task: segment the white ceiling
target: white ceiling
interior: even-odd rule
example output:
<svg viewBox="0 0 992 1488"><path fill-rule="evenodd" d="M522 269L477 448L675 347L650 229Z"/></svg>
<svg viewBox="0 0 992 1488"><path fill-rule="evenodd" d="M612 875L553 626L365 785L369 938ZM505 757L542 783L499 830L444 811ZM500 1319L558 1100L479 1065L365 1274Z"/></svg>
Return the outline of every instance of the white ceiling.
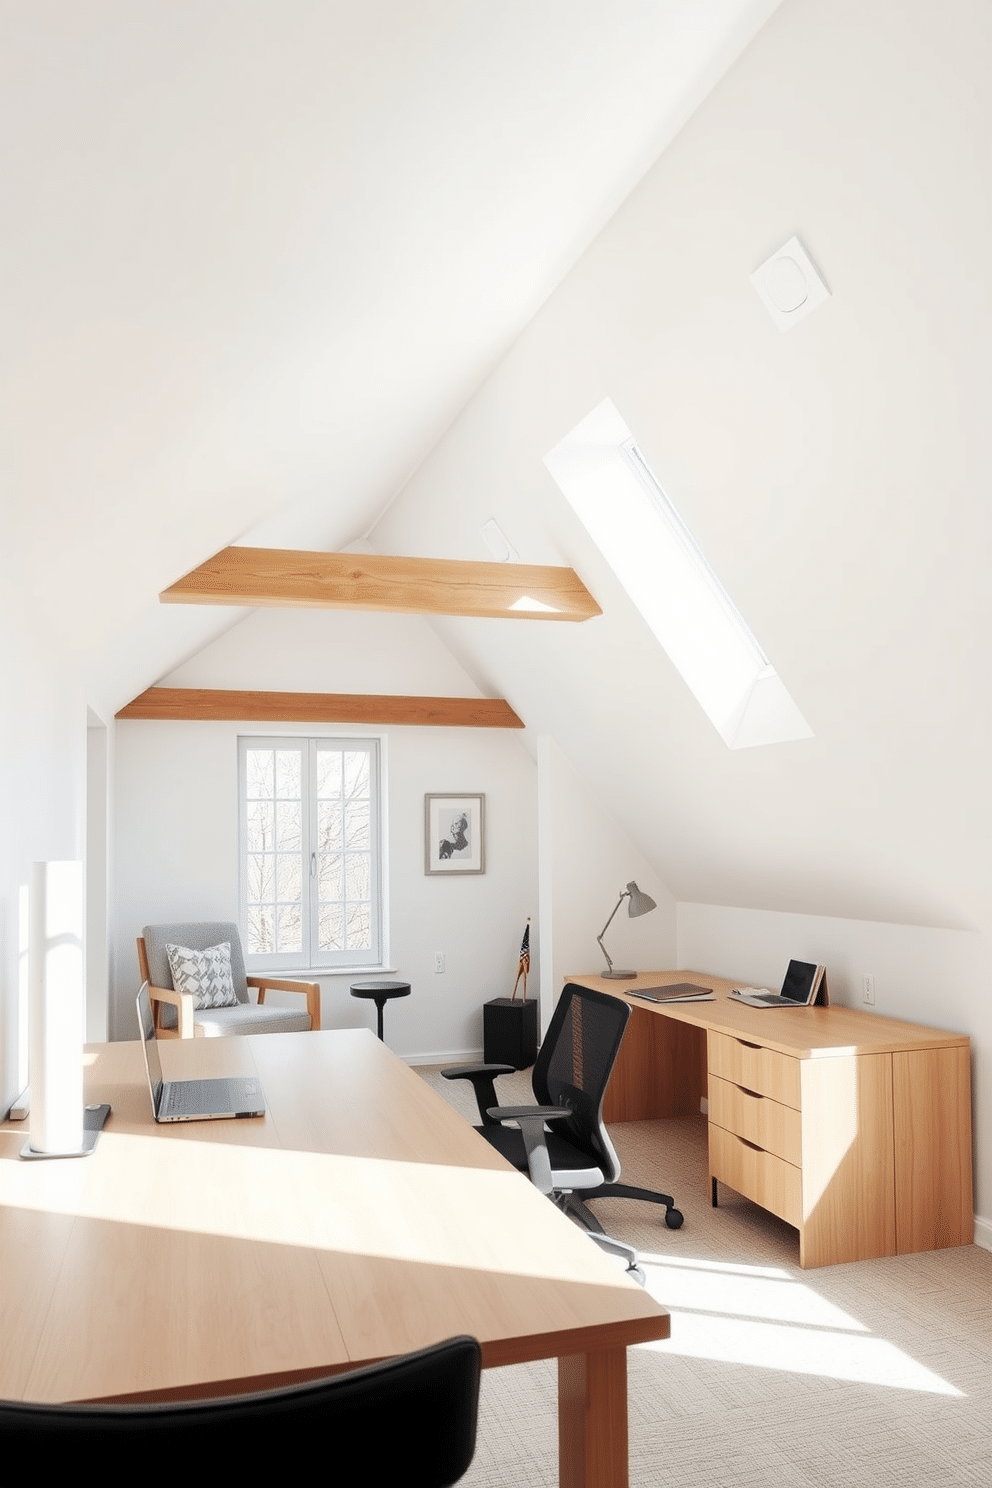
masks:
<svg viewBox="0 0 992 1488"><path fill-rule="evenodd" d="M366 531L565 272L772 10L778 0L506 0L140 0L6 0L0 7L0 271L7 290L0 355L4 415L3 504L7 548L24 615L59 650L91 655L95 688L115 705L238 616L159 612L157 591L231 540L338 548Z"/></svg>
<svg viewBox="0 0 992 1488"><path fill-rule="evenodd" d="M607 612L584 627L441 623L437 630L481 690L505 694L531 728L555 736L679 899L992 929L992 775L985 759L992 718L989 455L992 313L986 289L992 164L992 32L973 0L785 0L399 0L316 4L295 0L0 0L1 478L5 595L31 637L75 662L103 715L189 659L244 612L158 606L158 590L230 541L338 548L369 535L379 550L484 558L478 525L495 514L525 561L573 562ZM810 742L728 755L565 510L541 458L605 396L611 396L816 733ZM781 337L748 283L752 270L797 232L833 291L830 304Z"/></svg>
<svg viewBox="0 0 992 1488"><path fill-rule="evenodd" d="M605 614L582 626L472 628L452 619L440 628L480 687L505 695L532 730L556 738L678 900L954 928L992 930L992 775L987 762L992 720L992 586L987 578L992 530L992 449L986 431L992 392L992 301L987 293L992 162L991 13L959 0L936 9L926 0L788 0L696 112L568 275L371 533L381 550L464 550L494 514L525 561L573 562ZM542 467L543 456L609 395L814 731L812 740L731 752L719 740ZM797 233L832 290L832 299L784 336L749 283L753 269Z"/></svg>

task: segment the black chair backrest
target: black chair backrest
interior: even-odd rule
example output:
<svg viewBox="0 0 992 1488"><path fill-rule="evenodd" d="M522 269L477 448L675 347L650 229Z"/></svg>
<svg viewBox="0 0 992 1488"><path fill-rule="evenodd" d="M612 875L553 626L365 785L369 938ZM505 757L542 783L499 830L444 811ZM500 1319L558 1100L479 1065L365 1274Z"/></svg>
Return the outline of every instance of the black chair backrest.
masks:
<svg viewBox="0 0 992 1488"><path fill-rule="evenodd" d="M532 1087L539 1105L567 1106L572 1114L567 1121L555 1120L553 1129L609 1170L617 1160L602 1123L603 1099L630 1014L631 1006L614 997L570 983L563 989L533 1070Z"/></svg>
<svg viewBox="0 0 992 1488"><path fill-rule="evenodd" d="M246 1470L269 1472L275 1451L281 1461L288 1450L301 1465L310 1460L336 1463L332 1478L386 1488L399 1483L445 1488L462 1477L474 1455L481 1355L477 1340L460 1336L418 1352L308 1384L241 1397L164 1404L88 1406L0 1403L0 1443L12 1449L20 1443L59 1470L65 1462L82 1463L68 1454L90 1449L95 1471L139 1477L168 1460L181 1461L194 1477L208 1467L227 1479ZM8 1462L20 1460L7 1452Z"/></svg>

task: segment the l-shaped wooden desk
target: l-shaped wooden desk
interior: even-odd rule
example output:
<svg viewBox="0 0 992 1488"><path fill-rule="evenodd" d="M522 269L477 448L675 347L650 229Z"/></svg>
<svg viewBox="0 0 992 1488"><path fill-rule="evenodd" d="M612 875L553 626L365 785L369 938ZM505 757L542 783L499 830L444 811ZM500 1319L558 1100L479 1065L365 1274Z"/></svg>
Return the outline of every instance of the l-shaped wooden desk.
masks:
<svg viewBox="0 0 992 1488"><path fill-rule="evenodd" d="M627 1475L627 1346L669 1336L669 1314L499 1156L457 1112L365 1029L168 1042L161 1050L167 1076L257 1075L268 1105L262 1118L155 1125L138 1043L91 1045L85 1055L86 1098L110 1103L113 1111L94 1154L84 1161L19 1162L24 1127L0 1126L0 1398L49 1401L189 1398L241 1393L320 1376L468 1332L481 1340L484 1367L558 1357L561 1488L626 1488Z"/></svg>
<svg viewBox="0 0 992 1488"><path fill-rule="evenodd" d="M970 1054L968 1037L837 1006L788 1009L755 1009L730 998L730 981L685 970L641 973L634 981L615 981L587 974L567 979L627 1000L634 1010L603 1106L607 1122L699 1114L701 1097L708 1097L710 1179L726 1184L799 1229L800 1265L807 1267L969 1244L973 1238ZM715 1002L651 1004L628 994L682 980L714 989Z"/></svg>

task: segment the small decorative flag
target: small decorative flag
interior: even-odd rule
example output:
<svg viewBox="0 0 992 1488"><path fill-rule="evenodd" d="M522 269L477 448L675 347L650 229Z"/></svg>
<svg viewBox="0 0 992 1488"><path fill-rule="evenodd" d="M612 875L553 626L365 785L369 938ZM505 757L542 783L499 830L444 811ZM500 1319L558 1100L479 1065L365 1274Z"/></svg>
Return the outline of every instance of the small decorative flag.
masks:
<svg viewBox="0 0 992 1488"><path fill-rule="evenodd" d="M517 976L511 997L511 1001L516 999L517 987L522 976L523 980L523 990L522 997L523 1001L527 1001L527 981L530 965L530 917L528 917L522 939L520 949Z"/></svg>

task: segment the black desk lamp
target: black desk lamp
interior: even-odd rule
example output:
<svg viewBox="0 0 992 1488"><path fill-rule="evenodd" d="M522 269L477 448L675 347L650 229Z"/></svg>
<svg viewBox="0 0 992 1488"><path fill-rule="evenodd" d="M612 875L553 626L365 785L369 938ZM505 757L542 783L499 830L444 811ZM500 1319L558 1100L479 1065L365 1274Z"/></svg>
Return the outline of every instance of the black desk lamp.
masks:
<svg viewBox="0 0 992 1488"><path fill-rule="evenodd" d="M638 917L656 908L656 902L648 895L639 890L636 882L631 881L620 894L617 903L597 939L607 963L607 970L602 973L605 978L616 979L631 979L637 977L637 972L630 970L616 970L603 942L603 937L625 898L629 899L628 914L630 918Z"/></svg>

